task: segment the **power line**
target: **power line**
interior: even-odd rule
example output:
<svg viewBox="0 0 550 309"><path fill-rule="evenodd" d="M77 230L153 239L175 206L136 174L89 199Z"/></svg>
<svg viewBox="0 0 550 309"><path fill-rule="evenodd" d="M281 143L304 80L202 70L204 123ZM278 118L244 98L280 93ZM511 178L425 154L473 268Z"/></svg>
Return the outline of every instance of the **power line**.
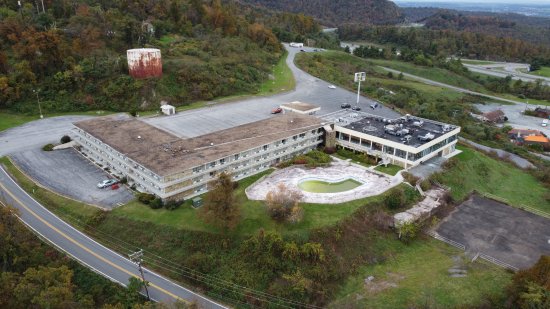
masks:
<svg viewBox="0 0 550 309"><path fill-rule="evenodd" d="M179 264L158 255L150 251L139 249L143 254L142 258L151 264L171 272L202 283L229 291L235 291L240 295L251 297L259 301L268 302L283 307L290 307L273 301L277 301L293 305L294 307L311 308L321 308L321 307L296 301L249 288L215 276L205 274L191 268ZM134 252L138 247L126 241L117 238L83 222L79 219L69 214L65 213L69 217L77 222L77 225L83 227L90 232L96 232L96 237L100 237L99 233L113 240L108 240L101 238L102 240L128 252ZM238 292L239 289L251 294ZM129 246L134 248L129 248Z"/></svg>

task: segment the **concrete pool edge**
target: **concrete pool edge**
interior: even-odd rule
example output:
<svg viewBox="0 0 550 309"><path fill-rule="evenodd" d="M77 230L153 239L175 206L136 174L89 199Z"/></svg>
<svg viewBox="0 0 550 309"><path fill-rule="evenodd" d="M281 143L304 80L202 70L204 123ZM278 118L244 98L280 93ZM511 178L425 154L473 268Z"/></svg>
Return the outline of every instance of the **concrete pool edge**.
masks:
<svg viewBox="0 0 550 309"><path fill-rule="evenodd" d="M349 162L339 160L334 162L328 167L310 169L300 166L293 166L275 171L269 175L263 176L245 189L248 199L260 201L264 200L268 192L272 190L281 183L291 190L297 190L304 195L300 203L323 204L340 204L351 201L379 195L395 187L403 182L403 178L399 172L396 176L391 176L374 172L364 167L353 164ZM299 189L297 184L307 179L318 180L332 182L339 180L352 179L363 184L351 190L334 193L312 193Z"/></svg>

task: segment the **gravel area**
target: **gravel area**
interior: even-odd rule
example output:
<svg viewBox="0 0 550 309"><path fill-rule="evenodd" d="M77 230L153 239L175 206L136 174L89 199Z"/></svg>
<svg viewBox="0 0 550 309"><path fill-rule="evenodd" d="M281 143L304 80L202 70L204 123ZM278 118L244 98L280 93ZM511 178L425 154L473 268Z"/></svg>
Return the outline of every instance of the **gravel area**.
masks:
<svg viewBox="0 0 550 309"><path fill-rule="evenodd" d="M97 188L97 183L104 179L111 178L108 174L82 156L75 149L67 149L48 152L37 149L23 151L11 156L12 160L28 175L43 186L62 195L90 204L110 209L119 205L127 203L134 198L133 194L130 190L123 186L116 190L108 188L104 189Z"/></svg>
<svg viewBox="0 0 550 309"><path fill-rule="evenodd" d="M303 195L302 202L310 203L337 204L380 194L401 183L403 179L400 174L392 177L377 173L361 166L340 160L336 160L328 167L322 167L311 169L299 166L294 166L277 171L252 185L246 189L246 193L249 199L254 200L264 200L268 192L274 189L278 184L283 183L288 189L301 191ZM338 182L350 178L363 183L363 185L348 191L336 193L316 193L306 192L299 189L298 184L303 181L312 179L330 182Z"/></svg>

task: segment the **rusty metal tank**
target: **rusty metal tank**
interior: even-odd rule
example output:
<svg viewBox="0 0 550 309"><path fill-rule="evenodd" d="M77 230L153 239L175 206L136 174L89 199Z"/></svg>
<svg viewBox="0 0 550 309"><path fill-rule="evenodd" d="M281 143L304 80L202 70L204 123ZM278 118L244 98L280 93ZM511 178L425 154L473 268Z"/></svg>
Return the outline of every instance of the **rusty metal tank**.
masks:
<svg viewBox="0 0 550 309"><path fill-rule="evenodd" d="M129 70L129 73L132 77L140 79L143 78L158 77L162 77L162 65L161 52L159 49L149 48L140 48L138 49L133 49L127 50L127 58Z"/></svg>

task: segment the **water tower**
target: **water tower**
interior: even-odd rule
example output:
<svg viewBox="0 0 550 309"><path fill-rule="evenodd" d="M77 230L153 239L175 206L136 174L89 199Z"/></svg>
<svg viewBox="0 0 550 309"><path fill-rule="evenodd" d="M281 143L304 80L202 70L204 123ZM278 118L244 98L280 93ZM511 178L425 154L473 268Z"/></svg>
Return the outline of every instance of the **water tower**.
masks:
<svg viewBox="0 0 550 309"><path fill-rule="evenodd" d="M127 50L127 58L129 70L129 74L133 77L139 79L153 77L162 77L162 65L161 52L159 49L149 48L140 48L138 49L133 49Z"/></svg>

